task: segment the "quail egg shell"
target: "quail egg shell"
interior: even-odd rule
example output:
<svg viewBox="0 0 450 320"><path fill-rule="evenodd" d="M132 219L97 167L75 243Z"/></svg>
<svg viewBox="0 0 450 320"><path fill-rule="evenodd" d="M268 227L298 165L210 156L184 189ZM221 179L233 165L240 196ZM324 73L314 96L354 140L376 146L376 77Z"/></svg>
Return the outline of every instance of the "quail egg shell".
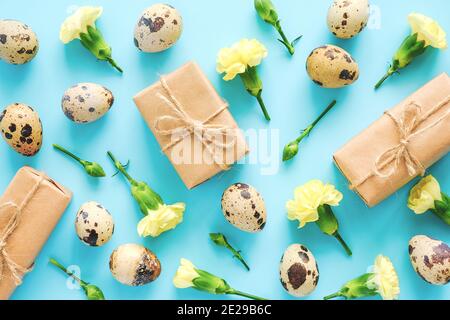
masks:
<svg viewBox="0 0 450 320"><path fill-rule="evenodd" d="M141 286L149 283L157 279L161 272L161 265L159 260L155 254L143 246L135 244L125 244L118 247L111 255L109 265L112 274L116 280L123 284L131 286Z"/></svg>
<svg viewBox="0 0 450 320"><path fill-rule="evenodd" d="M317 286L319 279L319 270L315 258L310 250L306 246L299 244L293 244L286 249L281 259L280 266L280 280L283 287L290 295L297 297L303 297L312 293Z"/></svg>
<svg viewBox="0 0 450 320"><path fill-rule="evenodd" d="M142 51L151 53L164 51L174 45L180 37L183 29L183 23L182 18L178 11L170 5L164 4L155 4L143 11L136 25L134 33L134 42L137 48Z"/></svg>
<svg viewBox="0 0 450 320"><path fill-rule="evenodd" d="M39 49L39 43L36 35L30 27L20 21L12 20L0 20L0 60L3 60L8 63L13 64L24 64L32 60L36 55Z"/></svg>
<svg viewBox="0 0 450 320"><path fill-rule="evenodd" d="M359 69L358 65L348 52L341 48L333 45L327 45L314 49L308 57L306 65L307 73L314 82L320 86L327 88L338 88L352 84L359 78Z"/></svg>
<svg viewBox="0 0 450 320"><path fill-rule="evenodd" d="M241 230L253 233L261 231L264 227L266 223L266 210L265 203L262 197L255 188L247 184L241 183L237 183L232 185L224 191L221 202L222 210L225 217L231 224Z"/></svg>
<svg viewBox="0 0 450 320"><path fill-rule="evenodd" d="M111 108L114 102L114 98L112 92L106 88L98 84L92 83L79 83L66 90L62 99L62 109L65 115L71 120L77 123L88 123L96 121L105 115Z"/></svg>
<svg viewBox="0 0 450 320"><path fill-rule="evenodd" d="M422 279L431 284L438 285L444 285L450 282L450 249L448 245L441 241L433 239L423 235L419 235L412 238L409 243L409 254L411 263L415 271Z"/></svg>
<svg viewBox="0 0 450 320"><path fill-rule="evenodd" d="M3 138L15 151L25 156L32 156L39 152L42 145L43 135L43 130L41 121L37 112L33 110L33 108L25 104L19 103L15 103L6 107L0 115L0 127Z"/></svg>
<svg viewBox="0 0 450 320"><path fill-rule="evenodd" d="M361 32L366 26L368 22L370 14L370 6L368 0L334 0L328 11L327 22L329 30L337 37L343 39L352 38Z"/></svg>
<svg viewBox="0 0 450 320"><path fill-rule="evenodd" d="M80 240L87 245L92 246L102 246L110 240L114 231L114 222L112 216L107 209L106 209L99 203L91 201L82 205L77 213L75 224L76 232Z"/></svg>

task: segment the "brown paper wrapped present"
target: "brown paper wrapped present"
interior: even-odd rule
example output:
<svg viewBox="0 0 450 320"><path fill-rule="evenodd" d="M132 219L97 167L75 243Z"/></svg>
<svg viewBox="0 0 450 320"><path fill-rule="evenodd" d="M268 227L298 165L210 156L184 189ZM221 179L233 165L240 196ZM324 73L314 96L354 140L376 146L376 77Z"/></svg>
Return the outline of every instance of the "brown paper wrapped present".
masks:
<svg viewBox="0 0 450 320"><path fill-rule="evenodd" d="M450 79L447 74L442 74L433 80L395 107L387 112L378 120L333 155L336 164L351 184L351 188L357 192L369 207L373 207L402 187L418 175L424 175L427 169L450 151Z"/></svg>
<svg viewBox="0 0 450 320"><path fill-rule="evenodd" d="M249 151L243 135L232 116L228 110L228 105L219 95L196 63L190 62L170 74L161 77L159 81L135 96L134 100L138 108L157 140L162 150L168 157L186 186L190 189L198 185L224 170L228 170L230 165L238 161Z"/></svg>
<svg viewBox="0 0 450 320"><path fill-rule="evenodd" d="M18 172L0 199L0 300L8 299L17 286L21 284L23 275L31 270L34 261L71 200L71 192L58 184L44 174L29 167L23 167Z"/></svg>

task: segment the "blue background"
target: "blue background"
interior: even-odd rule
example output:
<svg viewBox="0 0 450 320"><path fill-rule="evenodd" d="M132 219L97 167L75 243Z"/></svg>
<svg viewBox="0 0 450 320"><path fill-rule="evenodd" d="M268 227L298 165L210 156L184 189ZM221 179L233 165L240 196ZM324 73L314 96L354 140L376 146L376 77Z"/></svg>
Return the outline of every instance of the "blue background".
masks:
<svg viewBox="0 0 450 320"><path fill-rule="evenodd" d="M368 209L358 197L347 188L347 182L331 162L333 152L379 117L384 110L396 104L435 76L450 69L450 55L448 51L431 50L398 76L388 81L380 91L374 92L373 85L384 73L393 54L410 29L405 17L413 10L432 16L450 32L449 2L445 0L370 1L379 8L380 28L367 29L355 39L345 41L334 38L325 24L329 1L275 1L286 33L292 39L299 34L305 34L297 46L297 52L292 59L277 41L275 31L257 18L252 1L169 0L184 17L184 32L181 39L172 49L160 54L143 54L133 46L133 29L141 11L155 2L151 1L106 1L43 0L39 1L0 1L1 18L19 19L30 25L38 35L41 47L35 60L25 66L13 66L0 62L0 106L22 101L31 105L40 113L44 127L44 146L35 158L25 158L15 153L2 141L0 145L0 190L4 190L16 171L23 165L30 165L45 172L74 192L73 201L37 260L35 269L13 295L13 299L84 299L83 291L67 289L64 275L48 264L49 256L57 257L63 264L80 266L83 278L100 286L109 299L221 299L191 289L179 290L171 284L181 257L188 258L199 267L221 276L238 289L273 299L289 299L279 282L278 267L281 255L290 244L301 243L309 246L318 261L320 272L319 285L309 299L318 299L338 289L346 281L365 272L379 253L390 256L399 273L402 299L449 299L450 288L429 285L417 276L410 265L407 248L409 239L416 234L424 234L449 242L449 228L431 214L416 217L405 205L410 184L372 210ZM277 175L261 176L262 164L240 165L191 191L187 190L166 158L160 152L156 141L138 112L132 100L134 94L157 80L158 74L171 72L190 59L197 61L223 97L230 102L232 112L242 129L280 129L278 160L283 145L296 137L300 130L315 118L333 98L339 103L301 146L300 156L288 164L281 164ZM170 203L184 200L187 204L184 223L155 239L140 239L135 230L141 215L122 176L97 180L87 177L77 165L51 149L52 142L68 146L86 159L101 162L109 174L115 173L105 154L110 149L123 161L131 159L130 174L151 184ZM353 249L354 257L348 258L334 238L324 236L314 224L297 231L297 224L286 219L285 202L292 197L294 188L314 178L334 183L344 194L344 200L335 211L341 223L340 232ZM265 85L264 96L273 120L267 124L253 98L246 93L239 80L225 83L215 71L215 60L218 50L245 37L260 39L267 47L270 54L259 69ZM102 5L105 11L97 24L112 47L114 57L125 71L123 77L106 63L98 62L76 41L64 47L58 38L59 28L71 5ZM349 51L359 64L361 76L357 83L344 89L330 90L319 88L310 81L305 71L305 59L312 49L327 43L339 45ZM237 181L254 185L265 198L269 221L263 232L255 235L243 233L227 223L220 210L220 197L225 188ZM109 255L118 245L130 242L140 243L155 251L162 263L162 274L156 282L140 288L125 287L111 277L108 266ZM97 82L110 88L116 97L115 105L106 117L93 124L79 125L70 122L61 111L60 100L65 89L78 82ZM113 213L117 229L111 241L101 248L87 247L77 239L74 228L75 214L80 205L89 200L101 202ZM224 232L233 245L242 250L252 269L248 273L223 249L209 242L208 232ZM450 192L450 180L447 174L450 162L448 155L429 170L440 180L443 191Z"/></svg>

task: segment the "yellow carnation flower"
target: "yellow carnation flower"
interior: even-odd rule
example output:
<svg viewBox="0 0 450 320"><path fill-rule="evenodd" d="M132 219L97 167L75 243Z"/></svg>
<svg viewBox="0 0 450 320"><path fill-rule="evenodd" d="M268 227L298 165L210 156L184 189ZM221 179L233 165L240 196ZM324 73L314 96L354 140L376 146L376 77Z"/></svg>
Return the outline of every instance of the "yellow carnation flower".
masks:
<svg viewBox="0 0 450 320"><path fill-rule="evenodd" d="M224 80L228 81L234 79L236 75L244 73L247 69L247 67L254 67L260 64L263 58L267 57L267 49L260 42L255 39L249 40L247 39L243 39L229 48L224 48L220 50L217 59L217 72L221 73L225 73Z"/></svg>
<svg viewBox="0 0 450 320"><path fill-rule="evenodd" d="M171 205L160 204L159 208L153 211L149 210L148 214L140 221L137 228L138 232L141 237L145 237L149 236L156 237L162 233L175 228L178 224L182 222L185 209L185 203L175 203L177 204Z"/></svg>
<svg viewBox="0 0 450 320"><path fill-rule="evenodd" d="M103 9L102 7L83 6L77 9L75 13L68 17L63 23L60 30L60 39L65 45L75 39L80 39L80 33L87 33L88 26L91 26L95 28L95 23L98 18L102 15Z"/></svg>
<svg viewBox="0 0 450 320"><path fill-rule="evenodd" d="M393 300L397 299L400 293L399 281L398 276L394 267L392 263L389 258L381 255L376 258L372 271L374 275L369 279L366 286L370 289L376 290L384 300Z"/></svg>
<svg viewBox="0 0 450 320"><path fill-rule="evenodd" d="M300 223L299 228L304 227L306 223L317 221L319 219L318 208L322 205L338 206L343 197L342 193L335 189L334 185L326 184L319 180L312 180L304 185L296 188L294 194L294 200L289 200L286 204L286 208L288 212L288 220L299 220Z"/></svg>
<svg viewBox="0 0 450 320"><path fill-rule="evenodd" d="M442 197L439 183L431 174L421 180L419 183L412 188L409 194L408 203L408 207L412 210L417 214L422 214L431 209L435 209L435 200L442 200Z"/></svg>
<svg viewBox="0 0 450 320"><path fill-rule="evenodd" d="M187 288L194 286L193 281L195 279L199 277L199 275L195 269L195 266L189 260L182 258L180 261L180 265L173 279L173 283L175 287L180 288L182 289Z"/></svg>
<svg viewBox="0 0 450 320"><path fill-rule="evenodd" d="M442 49L447 48L446 32L442 28L436 21L424 15L417 13L412 13L408 16L408 20L411 26L413 34L418 33L418 41L425 41L426 46L431 46L435 48Z"/></svg>

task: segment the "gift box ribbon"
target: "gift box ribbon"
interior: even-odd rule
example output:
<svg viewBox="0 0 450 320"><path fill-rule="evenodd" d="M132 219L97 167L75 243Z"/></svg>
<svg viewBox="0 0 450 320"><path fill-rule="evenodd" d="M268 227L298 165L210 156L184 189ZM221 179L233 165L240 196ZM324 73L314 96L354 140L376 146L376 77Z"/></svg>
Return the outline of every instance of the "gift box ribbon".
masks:
<svg viewBox="0 0 450 320"><path fill-rule="evenodd" d="M34 196L44 180L44 175L40 174L37 182L36 183L26 196L20 205L10 201L5 203L0 206L0 210L3 210L7 208L12 208L15 210L14 214L10 219L4 230L3 234L0 235L0 282L4 277L5 267L9 270L17 286L21 284L23 275L31 271L32 268L26 268L17 264L14 260L8 253L6 249L8 238L13 234L17 227L18 227L23 210Z"/></svg>
<svg viewBox="0 0 450 320"><path fill-rule="evenodd" d="M440 117L428 125L419 130L416 129L425 121L435 114L442 108L450 103L450 94L441 102L436 105L426 114L422 115L422 108L420 104L414 101L410 102L402 113L397 119L390 111L384 112L394 123L399 133L400 139L398 145L387 150L376 159L373 172L363 178L351 186L351 189L355 189L364 183L369 179L375 176L382 178L388 178L395 174L403 160L406 166L409 175L414 176L417 174L424 175L426 170L422 163L409 151L409 146L413 138L420 135L438 125L446 119L450 114L450 110L448 110Z"/></svg>
<svg viewBox="0 0 450 320"><path fill-rule="evenodd" d="M205 120L200 121L191 117L185 110L180 102L176 98L163 76L160 76L160 82L165 94L158 93L157 95L165 104L169 108L176 114L174 116L166 115L158 117L155 121L154 126L156 132L161 135L166 136L170 136L177 135L177 138L161 148L163 152L179 143L192 134L198 139L213 157L215 163L223 170L229 170L231 166L224 164L222 160L218 159L216 152L216 148L224 149L228 149L235 146L237 138L236 128L225 125L215 124L210 124L211 121L228 108L228 104L224 102L222 106ZM163 121L167 123L170 129L161 129ZM227 142L218 141L216 138L219 134ZM173 123L180 123L180 126L174 126Z"/></svg>

